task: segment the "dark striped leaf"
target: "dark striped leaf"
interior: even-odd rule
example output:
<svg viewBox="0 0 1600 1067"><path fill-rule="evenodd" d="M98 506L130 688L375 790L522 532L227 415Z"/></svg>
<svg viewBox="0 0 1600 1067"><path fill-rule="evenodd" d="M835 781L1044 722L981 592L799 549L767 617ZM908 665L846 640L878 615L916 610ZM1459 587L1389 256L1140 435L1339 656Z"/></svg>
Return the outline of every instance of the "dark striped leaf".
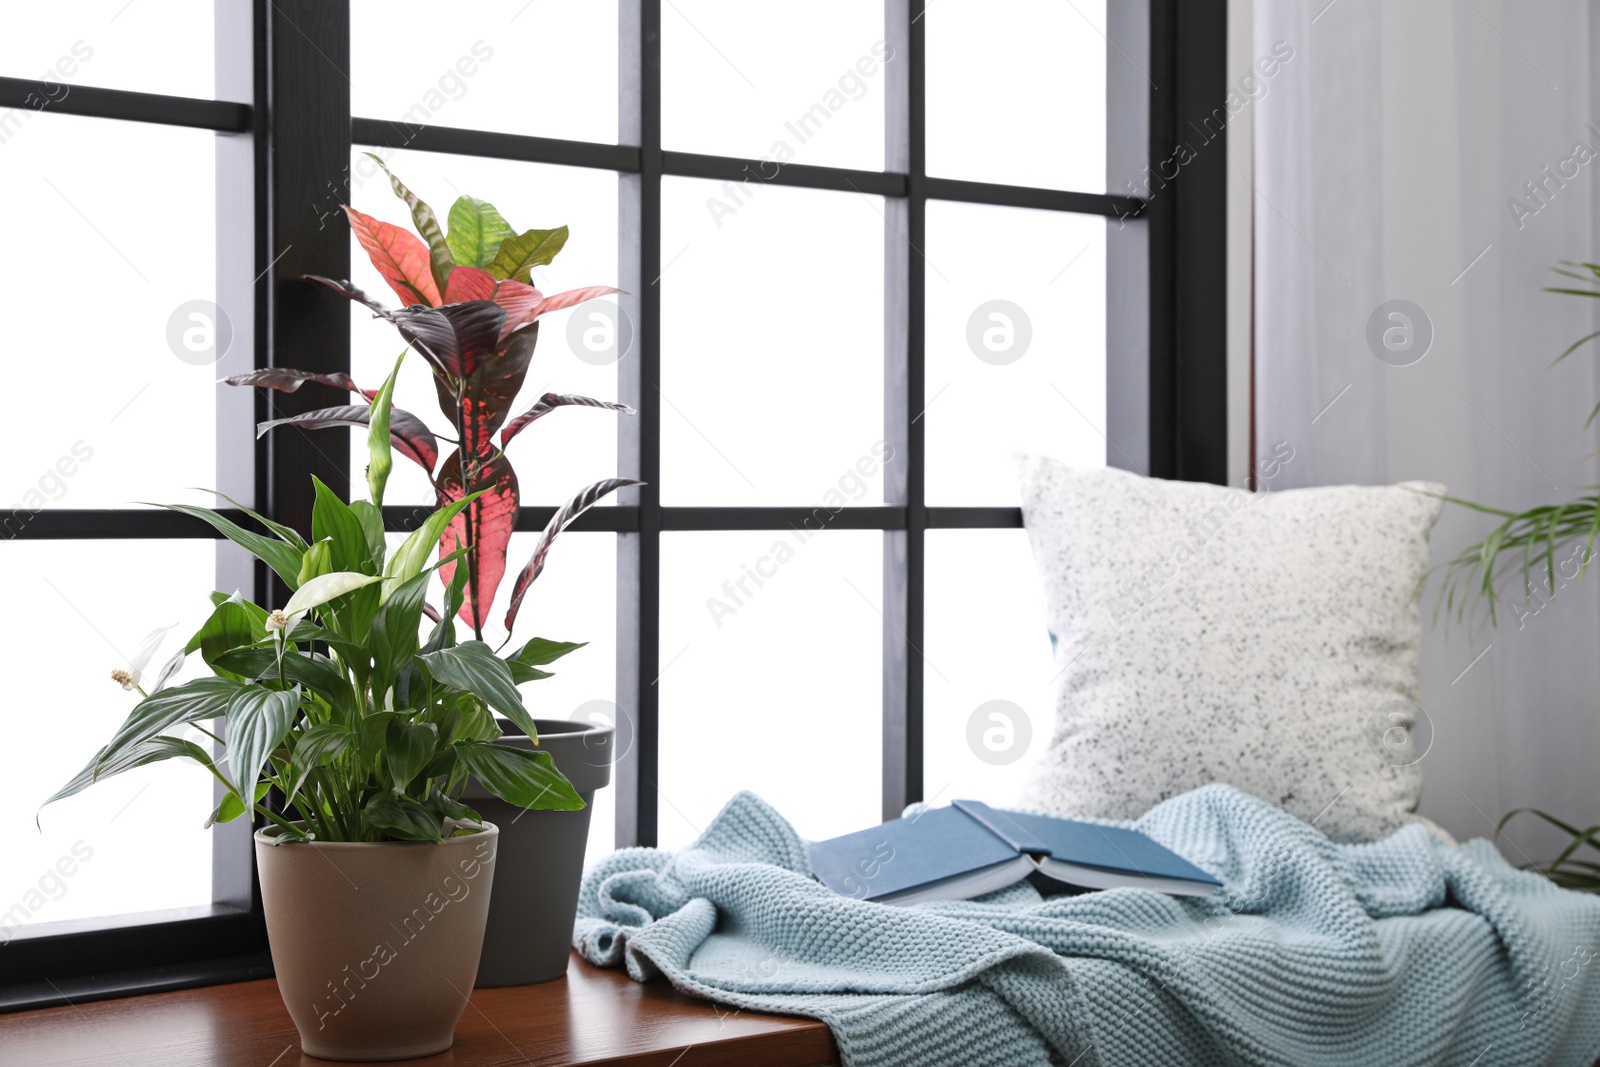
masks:
<svg viewBox="0 0 1600 1067"><path fill-rule="evenodd" d="M531 558L518 577L513 589L512 599L505 618L505 627L509 633L512 629L523 598L534 580L542 573L549 550L555 538L581 514L607 495L618 489L645 484L637 480L620 478L610 478L596 482L587 487L561 507L549 521L536 544Z"/></svg>
<svg viewBox="0 0 1600 1067"><path fill-rule="evenodd" d="M526 426L559 407L574 406L612 410L631 415L637 413L630 406L620 403L603 401L575 394L558 394L553 392L544 394L530 409L509 422L501 432L500 438L502 449Z"/></svg>
<svg viewBox="0 0 1600 1067"><path fill-rule="evenodd" d="M391 407L391 441L400 452L420 465L431 474L439 453L438 442L431 430L416 416L402 409ZM258 423L258 437L279 426L295 426L309 430L344 426L366 428L370 425L370 407L353 405L319 409L294 416Z"/></svg>

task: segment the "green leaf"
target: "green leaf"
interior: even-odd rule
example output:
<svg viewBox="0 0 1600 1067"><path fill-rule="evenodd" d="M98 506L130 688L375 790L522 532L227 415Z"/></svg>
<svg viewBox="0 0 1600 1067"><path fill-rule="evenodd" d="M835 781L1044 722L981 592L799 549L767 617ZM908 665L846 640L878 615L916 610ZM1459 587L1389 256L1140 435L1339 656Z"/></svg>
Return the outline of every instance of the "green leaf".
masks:
<svg viewBox="0 0 1600 1067"><path fill-rule="evenodd" d="M462 710L461 716L452 736L452 741L492 741L504 736L497 722L484 704L475 698L467 697L467 705Z"/></svg>
<svg viewBox="0 0 1600 1067"><path fill-rule="evenodd" d="M164 690L141 701L132 711L97 757L103 765L119 759L124 752L151 739L176 725L216 718L225 714L231 700L243 687L239 682L224 678L198 679ZM87 769L93 774L93 765Z"/></svg>
<svg viewBox="0 0 1600 1067"><path fill-rule="evenodd" d="M77 775L42 804L41 808L61 799L74 795L95 782L147 764L176 757L189 757L214 771L214 764L207 753L192 741L164 736L148 738L131 746L126 746L114 755L107 755L107 748L102 748Z"/></svg>
<svg viewBox="0 0 1600 1067"><path fill-rule="evenodd" d="M420 641L419 632L426 589L432 572L417 575L400 585L378 610L374 618L368 643L373 653L372 697L375 705L384 706L384 697L400 671L417 653Z"/></svg>
<svg viewBox="0 0 1600 1067"><path fill-rule="evenodd" d="M441 837L440 817L419 802L387 792L379 792L369 800L363 810L364 817L370 824L385 831L392 837L403 840L439 842Z"/></svg>
<svg viewBox="0 0 1600 1067"><path fill-rule="evenodd" d="M564 246L568 237L568 227L562 226L551 230L532 229L516 236L505 239L486 269L497 280L512 279L532 285L531 273L534 266L548 265Z"/></svg>
<svg viewBox="0 0 1600 1067"><path fill-rule="evenodd" d="M281 743L293 724L300 700L299 687L284 691L271 691L256 685L242 688L235 696L227 709L227 743L230 783L241 796L253 789L270 755Z"/></svg>
<svg viewBox="0 0 1600 1067"><path fill-rule="evenodd" d="M214 824L230 822L245 813L246 808L241 797L230 789L224 796L221 802L208 818L203 828L208 828ZM264 781L257 784L252 806L258 803L270 788L270 783Z"/></svg>
<svg viewBox="0 0 1600 1067"><path fill-rule="evenodd" d="M509 718L531 738L537 739L537 730L532 718L524 707L509 668L482 641L469 641L452 647L419 655L435 679L446 684L475 695L492 708Z"/></svg>
<svg viewBox="0 0 1600 1067"><path fill-rule="evenodd" d="M198 491L208 493L228 502L232 506L274 533L278 537L294 547L303 551L308 546L304 538L295 529L274 521L242 505L225 494L213 489L199 489Z"/></svg>
<svg viewBox="0 0 1600 1067"><path fill-rule="evenodd" d="M509 658L529 666L541 666L546 665L578 649L586 646L588 642L561 642L535 637L528 641L519 651Z"/></svg>
<svg viewBox="0 0 1600 1067"><path fill-rule="evenodd" d="M471 196L460 196L448 212L449 231L447 241L456 264L484 268L493 260L505 240L516 233L491 203Z"/></svg>
<svg viewBox="0 0 1600 1067"><path fill-rule="evenodd" d="M507 663L517 684L553 677L553 673L536 669L536 666L546 665L584 646L588 642L558 642L536 637L528 642L515 654L507 658Z"/></svg>
<svg viewBox="0 0 1600 1067"><path fill-rule="evenodd" d="M333 549L331 541L323 540L308 547L303 555L299 578L302 585L314 578L333 571L335 567L333 561Z"/></svg>
<svg viewBox="0 0 1600 1067"><path fill-rule="evenodd" d="M362 763L374 765L381 762L386 743L388 724L401 718L397 713L385 711L370 712L361 718L358 724L359 743L359 755Z"/></svg>
<svg viewBox="0 0 1600 1067"><path fill-rule="evenodd" d="M404 793L410 784L431 760L438 746L438 731L433 723L406 724L395 720L388 726L385 759L393 790Z"/></svg>
<svg viewBox="0 0 1600 1067"><path fill-rule="evenodd" d="M228 599L218 604L202 626L191 638L184 649L185 655L199 649L205 662L215 668L218 658L235 649L254 644L265 636L265 613L257 609L253 612L238 600Z"/></svg>
<svg viewBox="0 0 1600 1067"><path fill-rule="evenodd" d="M344 721L354 721L358 711L350 681L339 667L324 655L287 649L280 660L274 648L250 648L233 651L219 658L217 667L249 679L277 680L281 669L283 677L320 696L330 704Z"/></svg>
<svg viewBox="0 0 1600 1067"><path fill-rule="evenodd" d="M290 783L286 802L292 802L313 770L330 763L339 756L349 751L356 742L357 733L349 727L332 723L323 723L309 726L295 738L290 760Z"/></svg>
<svg viewBox="0 0 1600 1067"><path fill-rule="evenodd" d="M483 823L482 817L478 812L440 790L435 782L431 795L425 803L437 808L444 816L459 822ZM451 753L453 760L455 754Z"/></svg>
<svg viewBox="0 0 1600 1067"><path fill-rule="evenodd" d="M456 645L455 620L464 602L464 589L470 570L465 566L457 566L453 572L451 580L446 590L439 620L422 651L433 652Z"/></svg>
<svg viewBox="0 0 1600 1067"><path fill-rule="evenodd" d="M345 502L319 479L313 476L315 491L312 524L314 541L332 541L334 570L376 573L378 568L372 566L370 548L362 522Z"/></svg>
<svg viewBox="0 0 1600 1067"><path fill-rule="evenodd" d="M554 676L554 673L527 666L513 659L506 661L514 681L519 685L529 682L546 679Z"/></svg>
<svg viewBox="0 0 1600 1067"><path fill-rule="evenodd" d="M385 489L393 464L390 436L390 415L394 388L405 354L403 350L392 372L371 403L368 434L369 461L367 474L370 502L374 508L381 508Z"/></svg>
<svg viewBox="0 0 1600 1067"><path fill-rule="evenodd" d="M396 587L420 574L437 547L441 537L452 519L482 494L476 492L431 513L419 528L413 531L389 559L384 568L384 598L390 596ZM464 571L466 567L458 566L456 571Z"/></svg>
<svg viewBox="0 0 1600 1067"><path fill-rule="evenodd" d="M302 550L292 545L245 530L213 510L186 505L157 505L169 510L201 519L226 537L266 563L292 589L297 589Z"/></svg>
<svg viewBox="0 0 1600 1067"><path fill-rule="evenodd" d="M374 570L381 570L387 550L381 510L368 501L352 501L349 507L361 523L368 543L369 556L374 564Z"/></svg>
<svg viewBox="0 0 1600 1067"><path fill-rule="evenodd" d="M512 804L532 810L580 810L586 805L568 780L557 769L549 752L532 752L491 742L473 742L456 746L458 759L491 793Z"/></svg>
<svg viewBox="0 0 1600 1067"><path fill-rule="evenodd" d="M450 248L433 209L409 190L401 181L390 172L382 158L371 152L365 154L379 165L389 177L392 189L410 208L416 230L429 247L431 272L440 292L445 290L451 269L455 264Z"/></svg>

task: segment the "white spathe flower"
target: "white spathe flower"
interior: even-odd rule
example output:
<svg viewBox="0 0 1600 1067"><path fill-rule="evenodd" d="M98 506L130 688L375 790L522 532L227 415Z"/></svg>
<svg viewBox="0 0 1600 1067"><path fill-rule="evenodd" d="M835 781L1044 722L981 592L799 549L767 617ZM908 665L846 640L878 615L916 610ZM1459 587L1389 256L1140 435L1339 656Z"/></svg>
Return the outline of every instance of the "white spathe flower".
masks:
<svg viewBox="0 0 1600 1067"><path fill-rule="evenodd" d="M266 625L268 630L280 632L290 631L310 610L347 593L382 580L381 576L367 575L358 572L340 571L314 577L299 587L284 606L269 615Z"/></svg>
<svg viewBox="0 0 1600 1067"><path fill-rule="evenodd" d="M146 636L126 669L117 667L111 671L112 680L120 685L125 690L131 691L140 685L145 671L164 637L176 624L154 630ZM187 653L181 649L164 664L149 689L148 695L153 695L161 690L184 663Z"/></svg>

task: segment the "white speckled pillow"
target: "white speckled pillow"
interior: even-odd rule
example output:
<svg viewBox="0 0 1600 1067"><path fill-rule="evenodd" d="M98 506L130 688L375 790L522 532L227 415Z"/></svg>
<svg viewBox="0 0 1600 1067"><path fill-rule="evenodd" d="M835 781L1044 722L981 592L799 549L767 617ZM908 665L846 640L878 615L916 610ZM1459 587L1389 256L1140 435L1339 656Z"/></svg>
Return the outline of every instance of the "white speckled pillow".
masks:
<svg viewBox="0 0 1600 1067"><path fill-rule="evenodd" d="M1063 814L1125 819L1137 817L1159 801L1207 783L1226 782L1279 806L1343 841L1374 841L1413 820L1422 785L1407 712L1417 698L1420 625L1416 591L1429 562L1428 533L1441 508L1443 487L1423 482L1384 487L1341 486L1252 493L1222 486L1149 479L1116 469L1075 469L1031 455L1023 460L1023 514L1045 590L1050 629L1057 636L1057 717L1050 746L1032 773L1022 803Z"/></svg>

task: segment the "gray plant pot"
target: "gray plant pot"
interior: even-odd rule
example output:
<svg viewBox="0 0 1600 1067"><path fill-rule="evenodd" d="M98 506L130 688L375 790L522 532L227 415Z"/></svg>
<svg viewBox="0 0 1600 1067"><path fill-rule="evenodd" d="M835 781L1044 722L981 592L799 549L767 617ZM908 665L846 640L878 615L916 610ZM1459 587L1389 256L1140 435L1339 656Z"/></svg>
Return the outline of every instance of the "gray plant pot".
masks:
<svg viewBox="0 0 1600 1067"><path fill-rule="evenodd" d="M482 954L477 973L477 988L521 985L556 979L566 974L594 792L610 783L615 729L579 721L536 719L540 751L548 751L589 807L577 811L524 810L492 796L475 778L468 781L462 800L499 828L494 891L490 904ZM531 741L511 723L502 721L503 744L532 749Z"/></svg>

